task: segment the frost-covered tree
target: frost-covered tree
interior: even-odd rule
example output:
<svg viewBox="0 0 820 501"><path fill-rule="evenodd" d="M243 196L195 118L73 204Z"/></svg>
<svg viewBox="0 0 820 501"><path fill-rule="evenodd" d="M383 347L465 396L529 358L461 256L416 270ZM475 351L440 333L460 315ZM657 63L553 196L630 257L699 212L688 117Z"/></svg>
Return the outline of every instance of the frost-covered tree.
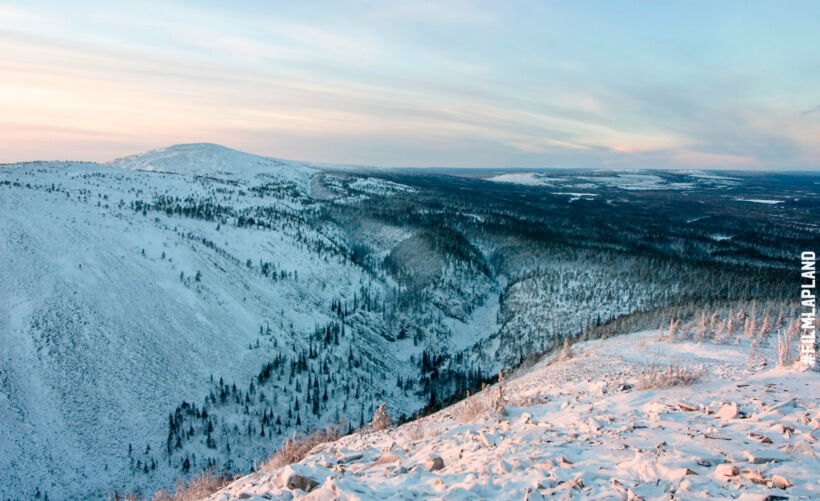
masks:
<svg viewBox="0 0 820 501"><path fill-rule="evenodd" d="M392 426L392 421L386 409L386 403L382 402L376 410L371 424L372 428L376 431L386 430Z"/></svg>

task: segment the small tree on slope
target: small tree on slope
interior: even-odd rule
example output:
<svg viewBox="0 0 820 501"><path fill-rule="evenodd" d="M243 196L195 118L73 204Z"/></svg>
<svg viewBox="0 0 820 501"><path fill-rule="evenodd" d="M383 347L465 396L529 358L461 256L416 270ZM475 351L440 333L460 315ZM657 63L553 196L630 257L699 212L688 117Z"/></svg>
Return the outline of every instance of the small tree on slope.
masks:
<svg viewBox="0 0 820 501"><path fill-rule="evenodd" d="M375 412L373 420L371 424L373 429L376 431L380 431L388 428L392 426L392 421L385 408L387 404L383 402L378 408Z"/></svg>

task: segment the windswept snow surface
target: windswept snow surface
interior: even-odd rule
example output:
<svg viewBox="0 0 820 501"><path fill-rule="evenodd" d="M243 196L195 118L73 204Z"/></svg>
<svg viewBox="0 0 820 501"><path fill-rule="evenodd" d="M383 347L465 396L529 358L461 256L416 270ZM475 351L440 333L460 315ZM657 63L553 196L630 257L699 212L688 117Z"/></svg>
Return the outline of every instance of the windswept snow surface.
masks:
<svg viewBox="0 0 820 501"><path fill-rule="evenodd" d="M701 184L709 186L719 185L732 182L716 176L693 176L685 182L672 182L662 175L641 171L620 171L602 170L590 172L584 171L576 173L563 173L559 176L549 176L544 173L536 172L517 172L501 174L488 178L489 181L532 186L537 186L572 189L615 188L630 191L668 190L687 190L692 189Z"/></svg>
<svg viewBox="0 0 820 501"><path fill-rule="evenodd" d="M739 198L735 198L735 200L740 201L754 203L770 205L774 205L784 203L784 200L761 199L751 199Z"/></svg>
<svg viewBox="0 0 820 501"><path fill-rule="evenodd" d="M497 393L498 386L430 416L384 432L365 432L317 446L304 461L272 472L258 472L240 479L210 497L210 501L281 499L341 499L372 500L395 499L645 499L820 499L820 377L817 373L774 367L776 355L771 347L759 348L752 357L748 340L735 344L666 342L654 330L574 345L574 357L563 362L549 357L517 377L502 382L505 414L482 413L478 419L469 420L468 406ZM702 376L694 384L639 391L638 382L651 363L659 367L679 366ZM318 485L309 493L287 487L288 480L301 477L312 479ZM435 457L441 457L443 469L429 468Z"/></svg>
<svg viewBox="0 0 820 501"><path fill-rule="evenodd" d="M238 178L249 178L259 175L294 181L303 185L308 182L311 174L318 170L302 162L284 160L254 155L211 143L195 143L176 145L114 160L111 164L124 169L172 173L187 175Z"/></svg>
<svg viewBox="0 0 820 501"><path fill-rule="evenodd" d="M548 177L537 173L526 172L522 173L518 173L502 174L489 178L490 181L535 186L553 186L553 182L558 181L559 178Z"/></svg>

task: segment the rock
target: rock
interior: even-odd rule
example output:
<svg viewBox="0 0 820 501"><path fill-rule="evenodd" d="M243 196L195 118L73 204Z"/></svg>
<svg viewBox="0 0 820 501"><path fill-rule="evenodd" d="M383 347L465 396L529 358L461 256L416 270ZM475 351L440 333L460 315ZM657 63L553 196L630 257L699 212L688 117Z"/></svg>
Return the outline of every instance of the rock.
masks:
<svg viewBox="0 0 820 501"><path fill-rule="evenodd" d="M693 475L700 475L693 470L689 468L669 468L666 472L667 479L675 483L679 482L688 476Z"/></svg>
<svg viewBox="0 0 820 501"><path fill-rule="evenodd" d="M815 459L819 457L814 453L812 445L806 442L799 442L795 444L787 444L779 449L787 455L805 455ZM787 456L782 460L787 460L788 456Z"/></svg>
<svg viewBox="0 0 820 501"><path fill-rule="evenodd" d="M593 418L589 418L586 424L591 431L598 431L602 428L599 422Z"/></svg>
<svg viewBox="0 0 820 501"><path fill-rule="evenodd" d="M637 495L630 489L628 489L627 492L627 501L644 501L643 498L642 498Z"/></svg>
<svg viewBox="0 0 820 501"><path fill-rule="evenodd" d="M791 398L784 401L774 405L767 410L777 410L785 408L796 408L796 398Z"/></svg>
<svg viewBox="0 0 820 501"><path fill-rule="evenodd" d="M430 472L440 470L444 468L444 462L442 458L438 456L432 456L427 459L424 468L425 470Z"/></svg>
<svg viewBox="0 0 820 501"><path fill-rule="evenodd" d="M768 463L781 462L788 458L786 458L776 452L773 453L773 455L763 456L744 450L743 453L744 457L751 463L756 464L764 464Z"/></svg>
<svg viewBox="0 0 820 501"><path fill-rule="evenodd" d="M749 433L748 438L752 439L764 444L771 444L772 442L773 441L769 438L761 434L755 433Z"/></svg>
<svg viewBox="0 0 820 501"><path fill-rule="evenodd" d="M773 475L772 480L772 484L776 487L782 489L786 489L792 486L788 479L782 476L778 475Z"/></svg>
<svg viewBox="0 0 820 501"><path fill-rule="evenodd" d="M382 464L386 464L400 461L400 457L397 455L389 452L385 452L378 457L372 464L371 466L374 466Z"/></svg>
<svg viewBox="0 0 820 501"><path fill-rule="evenodd" d="M627 490L620 481L614 478L610 478L610 484L613 489L622 494L626 494Z"/></svg>
<svg viewBox="0 0 820 501"><path fill-rule="evenodd" d="M794 432L794 428L789 426L784 425L780 423L776 423L771 426L772 430L777 433L792 433Z"/></svg>
<svg viewBox="0 0 820 501"><path fill-rule="evenodd" d="M483 445L484 445L489 448L495 447L494 446L494 445L490 440L483 432L479 432L479 438Z"/></svg>
<svg viewBox="0 0 820 501"><path fill-rule="evenodd" d="M677 405L680 410L687 412L692 412L697 410L697 408L693 405L681 402L678 402Z"/></svg>
<svg viewBox="0 0 820 501"><path fill-rule="evenodd" d="M719 411L715 415L716 418L725 419L733 419L737 417L739 413L738 404L733 402L723 405Z"/></svg>
<svg viewBox="0 0 820 501"><path fill-rule="evenodd" d="M409 471L407 468L401 465L397 465L395 466L386 468L384 472L386 477L392 477L398 475L405 474Z"/></svg>
<svg viewBox="0 0 820 501"><path fill-rule="evenodd" d="M310 492L318 486L318 482L305 476L299 474L291 470L285 480L285 484L288 489L295 490L301 490L307 493Z"/></svg>
<svg viewBox="0 0 820 501"><path fill-rule="evenodd" d="M739 475L739 470L737 466L730 464L725 463L717 466L715 472L718 476L731 477Z"/></svg>
<svg viewBox="0 0 820 501"><path fill-rule="evenodd" d="M795 397L781 402L767 408L762 412L756 416L757 420L761 420L773 417L782 416L791 412L797 407L797 403Z"/></svg>
<svg viewBox="0 0 820 501"><path fill-rule="evenodd" d="M575 463L572 462L567 459L562 455L563 456L560 456L558 460L558 464L562 467L569 467Z"/></svg>
<svg viewBox="0 0 820 501"><path fill-rule="evenodd" d="M743 470L742 472L743 476L753 483L761 485L766 485L767 481L758 470Z"/></svg>
<svg viewBox="0 0 820 501"><path fill-rule="evenodd" d="M584 486L584 484L582 480L581 475L578 475L577 477L569 481L568 480L568 485L572 488L578 489L582 489Z"/></svg>
<svg viewBox="0 0 820 501"><path fill-rule="evenodd" d="M354 454L350 454L342 456L337 460L337 464L343 464L359 460L363 457L363 453L352 453Z"/></svg>
<svg viewBox="0 0 820 501"><path fill-rule="evenodd" d="M542 501L546 499L537 489L528 488L525 492L524 501Z"/></svg>

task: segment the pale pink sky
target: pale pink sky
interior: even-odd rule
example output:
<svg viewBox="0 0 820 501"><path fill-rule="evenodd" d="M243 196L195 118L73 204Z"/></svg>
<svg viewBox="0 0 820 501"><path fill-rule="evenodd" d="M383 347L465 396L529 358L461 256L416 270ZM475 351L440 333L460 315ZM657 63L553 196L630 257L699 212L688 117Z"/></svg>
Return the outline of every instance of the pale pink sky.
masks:
<svg viewBox="0 0 820 501"><path fill-rule="evenodd" d="M820 3L687 2L654 4L609 2L386 2L243 2L239 8L208 1L141 2L128 6L36 1L0 3L0 162L46 159L107 160L153 148L187 142L213 142L259 154L316 161L394 166L559 167L818 168L820 157L820 54L816 49Z"/></svg>

